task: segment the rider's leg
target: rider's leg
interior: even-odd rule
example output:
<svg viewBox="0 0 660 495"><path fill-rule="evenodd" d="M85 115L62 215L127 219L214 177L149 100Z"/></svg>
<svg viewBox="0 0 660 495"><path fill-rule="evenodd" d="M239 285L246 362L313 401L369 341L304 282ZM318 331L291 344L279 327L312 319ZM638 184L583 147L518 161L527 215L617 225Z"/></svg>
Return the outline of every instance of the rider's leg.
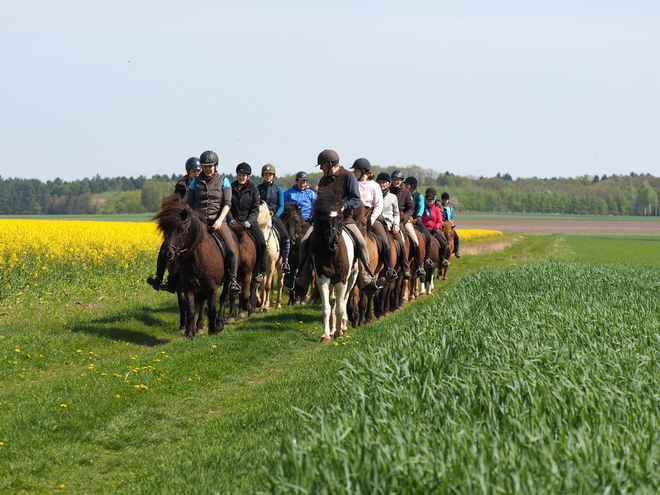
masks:
<svg viewBox="0 0 660 495"><path fill-rule="evenodd" d="M404 256L402 256L403 274L405 280L411 279L410 265L410 261L409 256L405 256L405 249L406 235L403 230L399 230L399 241L404 250ZM411 246L414 248L414 245Z"/></svg>
<svg viewBox="0 0 660 495"><path fill-rule="evenodd" d="M415 259L418 267L417 274L419 277L423 277L426 273L423 267L422 262L421 255L421 251L419 243L413 224L410 222L406 222L404 225L413 243Z"/></svg>
<svg viewBox="0 0 660 495"><path fill-rule="evenodd" d="M280 232L282 240L282 257L283 255L282 272L285 273L290 273L290 267L288 262L290 251L290 239L289 234L284 224L277 216L272 217L273 225L276 229Z"/></svg>
<svg viewBox="0 0 660 495"><path fill-rule="evenodd" d="M440 244L440 254L442 266L448 266L447 257L447 241L442 231L436 231L435 236Z"/></svg>
<svg viewBox="0 0 660 495"><path fill-rule="evenodd" d="M376 220L372 225L372 229L383 241L382 258L387 269L386 272L386 277L389 281L398 278L396 271L392 268L391 263L391 252L388 238L385 226L383 224L380 220Z"/></svg>
<svg viewBox="0 0 660 495"><path fill-rule="evenodd" d="M456 258L460 258L461 257L459 247L459 237L454 228L453 232L454 242L454 254Z"/></svg>
<svg viewBox="0 0 660 495"><path fill-rule="evenodd" d="M166 267L166 261L161 254L163 246L162 244L158 252L157 259L157 271L155 276L153 277L150 276L147 280L147 283L152 286L156 290L160 290Z"/></svg>
<svg viewBox="0 0 660 495"><path fill-rule="evenodd" d="M366 242L356 224L352 223L348 223L344 225L354 236L357 240L358 244L358 250L359 256L364 268L361 272L362 282L361 280L360 288L361 288L369 284L382 285L377 283L374 275L370 267L370 261L368 249Z"/></svg>
<svg viewBox="0 0 660 495"><path fill-rule="evenodd" d="M227 259L229 267L230 281L229 288L231 292L240 292L241 288L237 281L238 259L236 252L236 246L233 239L232 233L226 222L223 222L221 228L217 230L217 231L227 246Z"/></svg>
<svg viewBox="0 0 660 495"><path fill-rule="evenodd" d="M267 270L265 257L266 247L266 242L261 229L257 224L250 226L250 231L256 241L255 245L257 253L257 257L254 269L254 281L258 283L263 282L263 273Z"/></svg>
<svg viewBox="0 0 660 495"><path fill-rule="evenodd" d="M313 231L313 226L311 226L301 241L299 247L299 260L297 273L292 284L293 287L289 286L289 288L294 288L298 296L302 296L304 297L307 292L311 279L311 261L307 251L309 237Z"/></svg>
<svg viewBox="0 0 660 495"><path fill-rule="evenodd" d="M426 247L426 258L425 262L426 266L433 267L433 262L431 259L431 240L432 238L430 233L426 227L422 222L421 217L415 225L417 229L422 235L424 239Z"/></svg>

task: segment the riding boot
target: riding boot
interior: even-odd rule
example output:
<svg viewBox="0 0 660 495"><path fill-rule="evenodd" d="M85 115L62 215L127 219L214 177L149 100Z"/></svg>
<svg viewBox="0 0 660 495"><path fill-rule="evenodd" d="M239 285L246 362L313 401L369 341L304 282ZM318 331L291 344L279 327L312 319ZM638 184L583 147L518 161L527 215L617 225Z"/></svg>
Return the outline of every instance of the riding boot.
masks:
<svg viewBox="0 0 660 495"><path fill-rule="evenodd" d="M415 259L418 267L417 272L416 271L418 277L422 277L426 275L426 271L425 271L421 262L421 251L420 246L415 246Z"/></svg>
<svg viewBox="0 0 660 495"><path fill-rule="evenodd" d="M165 271L167 264L166 260L162 256L159 249L159 253L157 257L157 270L156 275L148 277L146 282L154 288L154 290L160 290Z"/></svg>
<svg viewBox="0 0 660 495"><path fill-rule="evenodd" d="M454 255L456 258L460 258L461 257L459 247L459 240L458 235L454 232L453 237L454 235Z"/></svg>

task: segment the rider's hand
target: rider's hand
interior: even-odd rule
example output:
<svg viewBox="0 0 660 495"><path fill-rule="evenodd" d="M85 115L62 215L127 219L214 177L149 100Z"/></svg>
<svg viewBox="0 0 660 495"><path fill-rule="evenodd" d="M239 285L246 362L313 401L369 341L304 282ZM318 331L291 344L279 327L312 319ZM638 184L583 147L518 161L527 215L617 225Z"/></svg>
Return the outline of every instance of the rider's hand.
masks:
<svg viewBox="0 0 660 495"><path fill-rule="evenodd" d="M394 225L392 228L392 232L395 234L398 234L399 233L399 229L398 225Z"/></svg>
<svg viewBox="0 0 660 495"><path fill-rule="evenodd" d="M238 222L234 219L233 219L228 222L229 227L230 226L232 226L236 224Z"/></svg>
<svg viewBox="0 0 660 495"><path fill-rule="evenodd" d="M212 229L215 230L219 230L221 228L222 222L216 220L212 226Z"/></svg>
<svg viewBox="0 0 660 495"><path fill-rule="evenodd" d="M249 221L245 221L244 223L243 221L243 225L245 229L249 229L251 227L251 223Z"/></svg>

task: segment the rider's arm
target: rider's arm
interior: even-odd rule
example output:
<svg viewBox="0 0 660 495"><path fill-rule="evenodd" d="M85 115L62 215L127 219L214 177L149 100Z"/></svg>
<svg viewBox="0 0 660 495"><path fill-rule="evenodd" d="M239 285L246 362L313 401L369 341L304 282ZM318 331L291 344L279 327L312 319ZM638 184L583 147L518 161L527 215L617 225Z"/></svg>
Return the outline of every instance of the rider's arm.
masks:
<svg viewBox="0 0 660 495"><path fill-rule="evenodd" d="M194 192L196 181L196 179L193 179L189 186L188 193L187 192L186 203L191 207L195 206L194 205L195 195L195 190Z"/></svg>
<svg viewBox="0 0 660 495"><path fill-rule="evenodd" d="M354 174L349 174L346 180L347 196L347 200L344 205L344 210L353 210L359 208L361 204L361 199L359 189L359 185L357 179Z"/></svg>
<svg viewBox="0 0 660 495"><path fill-rule="evenodd" d="M278 208L275 213L275 216L279 217L282 214L284 210L284 194L281 186L277 186L278 192Z"/></svg>
<svg viewBox="0 0 660 495"><path fill-rule="evenodd" d="M372 225L383 211L383 196L379 186L374 181L370 182L376 186L372 188L372 199L373 207L371 215L371 219Z"/></svg>
<svg viewBox="0 0 660 495"><path fill-rule="evenodd" d="M256 188L251 192L252 201L249 207L247 219L248 222L253 225L258 225L257 220L259 211L260 203L260 196Z"/></svg>

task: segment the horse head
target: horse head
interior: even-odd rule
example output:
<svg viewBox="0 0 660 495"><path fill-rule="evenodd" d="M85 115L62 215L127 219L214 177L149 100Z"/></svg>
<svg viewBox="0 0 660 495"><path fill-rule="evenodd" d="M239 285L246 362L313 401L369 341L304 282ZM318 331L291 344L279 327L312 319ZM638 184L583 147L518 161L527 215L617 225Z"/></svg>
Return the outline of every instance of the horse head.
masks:
<svg viewBox="0 0 660 495"><path fill-rule="evenodd" d="M260 203L259 212L257 219L258 226L261 228L265 228L270 226L271 220L271 216L270 211L265 201L262 200Z"/></svg>
<svg viewBox="0 0 660 495"><path fill-rule="evenodd" d="M194 249L201 241L203 237L205 229L204 223L186 203L179 201L165 201L164 198L161 210L151 219L157 221L157 227L163 235L164 241L161 252L164 258L168 261L173 261L183 253Z"/></svg>
<svg viewBox="0 0 660 495"><path fill-rule="evenodd" d="M289 234L292 246L296 244L301 236L303 227L303 218L300 209L297 204L291 203L285 205L284 210L280 218L284 224Z"/></svg>
<svg viewBox="0 0 660 495"><path fill-rule="evenodd" d="M342 235L344 219L343 212L343 200L335 195L334 192L326 188L320 188L318 196L314 206L314 231L322 235L326 245L330 251L335 251L339 245Z"/></svg>

